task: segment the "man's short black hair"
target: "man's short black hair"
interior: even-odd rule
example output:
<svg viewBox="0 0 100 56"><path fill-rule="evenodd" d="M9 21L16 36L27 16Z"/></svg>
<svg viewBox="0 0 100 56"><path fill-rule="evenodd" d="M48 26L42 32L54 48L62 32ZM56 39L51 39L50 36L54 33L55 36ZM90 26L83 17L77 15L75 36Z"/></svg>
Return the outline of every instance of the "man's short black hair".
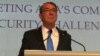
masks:
<svg viewBox="0 0 100 56"><path fill-rule="evenodd" d="M58 7L57 6L54 2L46 2L44 3L43 4L43 5L40 6L39 12L42 13L44 4L50 4L54 5L57 11Z"/></svg>

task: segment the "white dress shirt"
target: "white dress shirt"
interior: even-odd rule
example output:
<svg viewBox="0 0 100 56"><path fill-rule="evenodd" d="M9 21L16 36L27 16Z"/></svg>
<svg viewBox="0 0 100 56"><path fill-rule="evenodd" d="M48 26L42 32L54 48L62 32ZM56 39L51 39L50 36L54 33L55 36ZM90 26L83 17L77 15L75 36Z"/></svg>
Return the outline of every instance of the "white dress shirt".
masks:
<svg viewBox="0 0 100 56"><path fill-rule="evenodd" d="M58 44L59 40L59 34L57 29L56 28L55 26L53 29L52 27L52 31L51 38L53 42L54 51L58 50L57 49ZM46 48L47 50L47 43L46 45L47 41L47 39L46 41L45 39L49 38L48 37L48 33L49 29L45 28L47 27L42 26L42 31L43 41L44 39L45 40L45 41L44 42Z"/></svg>

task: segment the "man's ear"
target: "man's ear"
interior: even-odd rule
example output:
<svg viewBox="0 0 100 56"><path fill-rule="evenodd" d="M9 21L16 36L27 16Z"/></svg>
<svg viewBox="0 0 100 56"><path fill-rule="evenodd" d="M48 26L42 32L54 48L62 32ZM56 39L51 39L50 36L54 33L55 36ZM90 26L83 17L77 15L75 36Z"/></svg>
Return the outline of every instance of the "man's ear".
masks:
<svg viewBox="0 0 100 56"><path fill-rule="evenodd" d="M42 15L40 13L39 15L40 19L42 19Z"/></svg>

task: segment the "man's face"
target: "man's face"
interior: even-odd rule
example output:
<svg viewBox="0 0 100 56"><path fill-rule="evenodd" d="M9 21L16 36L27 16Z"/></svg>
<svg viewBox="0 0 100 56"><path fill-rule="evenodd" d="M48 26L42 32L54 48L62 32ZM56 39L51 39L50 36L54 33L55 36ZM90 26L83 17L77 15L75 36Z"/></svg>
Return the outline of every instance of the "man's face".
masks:
<svg viewBox="0 0 100 56"><path fill-rule="evenodd" d="M55 23L57 19L57 10L54 5L50 4L44 4L42 9L42 13L40 13L40 17L44 25L45 24L55 24Z"/></svg>

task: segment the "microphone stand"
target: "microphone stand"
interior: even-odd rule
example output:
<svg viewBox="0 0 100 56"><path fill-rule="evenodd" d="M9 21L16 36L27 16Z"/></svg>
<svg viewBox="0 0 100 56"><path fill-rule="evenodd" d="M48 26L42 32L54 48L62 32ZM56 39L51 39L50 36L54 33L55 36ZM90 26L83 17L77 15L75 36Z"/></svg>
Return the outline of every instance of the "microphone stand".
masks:
<svg viewBox="0 0 100 56"><path fill-rule="evenodd" d="M84 51L86 51L86 49L84 45L80 43L75 40L71 39L72 41L80 45L84 48Z"/></svg>

